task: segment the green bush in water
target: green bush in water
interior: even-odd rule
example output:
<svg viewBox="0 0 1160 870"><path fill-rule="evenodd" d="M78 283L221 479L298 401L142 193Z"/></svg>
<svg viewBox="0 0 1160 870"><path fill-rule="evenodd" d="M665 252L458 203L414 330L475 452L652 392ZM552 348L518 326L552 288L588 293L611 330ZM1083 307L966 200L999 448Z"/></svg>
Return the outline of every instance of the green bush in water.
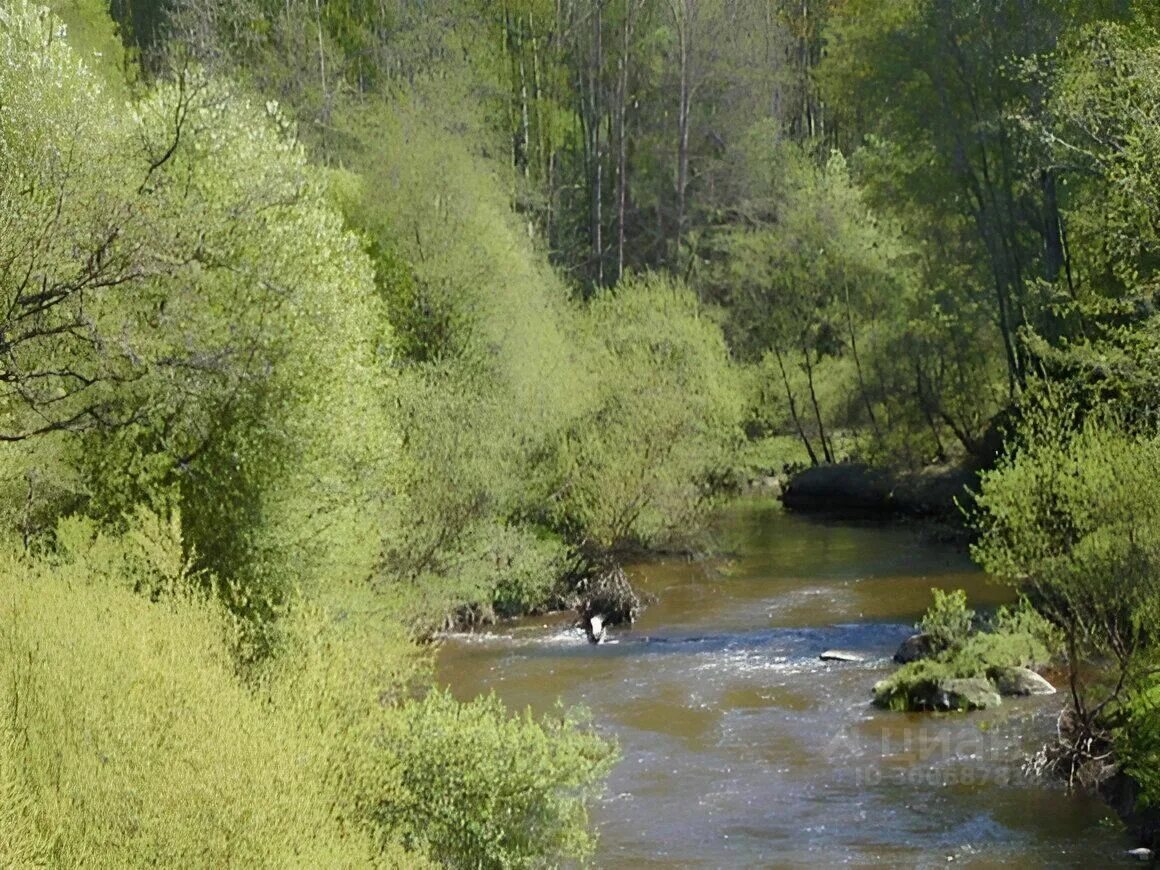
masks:
<svg viewBox="0 0 1160 870"><path fill-rule="evenodd" d="M1001 607L982 631L975 626L976 613L967 607L965 591L961 590L946 593L932 589L934 602L918 625L934 639L935 655L905 665L889 677L876 684L873 692L875 705L899 711L923 709L945 681L957 679L992 680L1003 668L1033 668L1045 665L1059 653L1060 645L1059 632L1024 599L1014 608Z"/></svg>
<svg viewBox="0 0 1160 870"><path fill-rule="evenodd" d="M928 709L940 686L948 680L985 678L986 672L974 658L957 655L945 660L925 659L909 663L887 678L878 682L873 689L874 705L899 712Z"/></svg>
<svg viewBox="0 0 1160 870"><path fill-rule="evenodd" d="M970 634L976 616L975 612L967 607L966 591L960 589L947 592L937 589L932 589L933 603L918 624L919 630L930 637L933 649L943 651L961 648Z"/></svg>

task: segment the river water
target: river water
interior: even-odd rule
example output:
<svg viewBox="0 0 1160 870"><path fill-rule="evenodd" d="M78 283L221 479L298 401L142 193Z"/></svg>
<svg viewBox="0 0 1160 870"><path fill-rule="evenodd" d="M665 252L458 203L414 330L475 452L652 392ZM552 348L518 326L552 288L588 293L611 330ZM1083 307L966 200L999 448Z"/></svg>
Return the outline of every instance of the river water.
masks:
<svg viewBox="0 0 1160 870"><path fill-rule="evenodd" d="M722 514L716 531L726 557L705 562L657 561L633 567L636 586L658 597L632 631L611 632L613 642L593 647L565 620L532 620L498 627L490 633L449 638L440 652L437 678L464 699L492 689L512 707L548 711L558 700L588 706L600 731L617 737L623 755L593 816L601 835L596 864L607 868L862 866L943 867L1104 867L1117 861L1128 844L1102 803L1023 776L1020 762L1051 734L1061 701L1056 698L1007 699L1001 709L964 715L902 714L877 710L868 703L871 685L894 668L889 658L930 601L930 587L966 588L974 606L996 606L1009 598L952 546L931 542L912 527L825 521L788 514L771 500L746 499ZM831 647L865 653L866 663L822 663L817 656Z"/></svg>

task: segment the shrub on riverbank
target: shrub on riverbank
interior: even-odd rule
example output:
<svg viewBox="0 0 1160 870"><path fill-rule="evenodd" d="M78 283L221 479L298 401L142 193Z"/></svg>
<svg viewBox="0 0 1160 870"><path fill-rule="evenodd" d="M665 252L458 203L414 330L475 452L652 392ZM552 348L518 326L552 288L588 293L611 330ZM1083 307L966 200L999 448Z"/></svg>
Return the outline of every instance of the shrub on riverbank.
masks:
<svg viewBox="0 0 1160 870"><path fill-rule="evenodd" d="M1156 757L1155 729L1150 725L1155 711L1156 669L1160 656L1160 504L1155 484L1160 477L1160 439L1127 431L1113 422L1090 420L1077 428L1074 410L1046 407L1028 412L1018 446L995 471L985 475L980 499L982 535L973 554L990 573L1030 591L1037 608L1059 629L1067 654L1073 704L1060 748L1049 755L1055 767L1067 777L1097 785L1125 764L1142 778L1144 801L1160 800L1160 784L1148 764Z"/></svg>
<svg viewBox="0 0 1160 870"><path fill-rule="evenodd" d="M59 867L96 862L113 866L281 866L301 862L318 866L366 866L379 854L367 833L344 825L332 812L335 796L327 790L318 743L283 712L267 707L237 679L232 651L233 624L218 605L193 593L181 573L184 562L179 537L153 541L154 552L146 555L130 536L82 552L37 559L6 552L0 558L0 703L7 712L0 730L0 769L6 791L18 799L4 811L15 816L16 827L6 826L6 866L23 854ZM142 580L158 591L153 601L133 590Z"/></svg>
<svg viewBox="0 0 1160 870"><path fill-rule="evenodd" d="M721 331L682 282L658 275L631 276L589 300L573 299L537 249L511 204L494 160L479 154L415 101L400 99L362 106L348 121L356 139L349 147L352 172L333 174L336 195L349 220L368 239L378 290L397 340L391 367L399 372L394 391L402 442L396 494L387 524L381 570L387 578L422 585L439 618L465 604L473 614L528 612L553 600L556 581L582 559L598 560L611 549L680 545L697 529L740 444L741 390Z"/></svg>
<svg viewBox="0 0 1160 870"><path fill-rule="evenodd" d="M155 535L104 536L41 558L8 552L0 555L0 703L7 712L0 728L0 863L72 866L95 861L116 866L424 866L429 855L441 862L498 866L585 856L593 848L585 808L614 756L614 748L571 717L510 717L494 697L463 706L441 693L410 701L406 688L423 669L404 633L349 611L337 618L319 606L299 603L282 619L281 644L240 678L235 655L238 623L192 585L177 522L155 523Z"/></svg>
<svg viewBox="0 0 1160 870"><path fill-rule="evenodd" d="M557 448L553 476L554 498L548 503L547 522L596 550L668 545L697 527L712 499L714 477L724 476L740 446L742 402L738 379L719 328L705 316L693 292L681 284L656 274L630 278L592 300L581 319L579 338L590 354L589 365L600 374L594 400L562 436Z"/></svg>
<svg viewBox="0 0 1160 870"><path fill-rule="evenodd" d="M534 866L565 856L581 858L590 855L595 841L588 828L587 802L615 759L613 746L581 727L575 714L562 711L537 722L529 712L511 718L493 695L462 704L437 690L421 701L406 705L387 724L378 743L384 758L384 785L377 790L372 815L386 832L398 832L407 845L417 845L443 865L489 867Z"/></svg>

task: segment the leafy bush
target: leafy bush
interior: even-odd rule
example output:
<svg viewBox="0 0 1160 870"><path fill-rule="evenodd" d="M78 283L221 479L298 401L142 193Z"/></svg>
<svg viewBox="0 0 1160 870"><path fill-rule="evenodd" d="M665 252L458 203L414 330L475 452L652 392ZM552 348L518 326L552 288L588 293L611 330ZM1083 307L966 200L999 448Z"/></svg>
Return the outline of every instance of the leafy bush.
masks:
<svg viewBox="0 0 1160 870"><path fill-rule="evenodd" d="M522 527L511 526L496 529L486 536L488 543L488 558L493 559L498 582L491 598L498 616L515 616L533 612L550 601L558 580L566 571L570 563L568 548L557 538L546 533L538 535Z"/></svg>
<svg viewBox="0 0 1160 870"><path fill-rule="evenodd" d="M930 636L932 646L935 650L946 651L961 649L970 634L975 618L975 612L967 607L966 592L960 589L947 592L932 588L933 604L925 613L918 626L921 631Z"/></svg>
<svg viewBox="0 0 1160 870"><path fill-rule="evenodd" d="M14 818L4 837L26 830L23 846L59 867L96 862L119 866L286 866L303 862L317 866L365 866L378 860L372 842L358 830L343 827L331 813L333 801L309 734L284 715L265 706L238 681L232 656L232 623L218 606L176 589L154 601L130 591L141 576L117 577L127 563L144 564L139 542L106 539L82 552L74 549L51 562L4 553L0 559L0 598L6 616L0 629L0 702L8 712L0 733L0 789L17 798L2 811ZM179 536L154 541L157 581L184 558Z"/></svg>
<svg viewBox="0 0 1160 870"><path fill-rule="evenodd" d="M968 679L985 677L986 669L982 662L972 657L960 654L942 659L924 659L906 664L892 675L878 682L873 689L874 702L877 706L900 712L927 709L926 705L941 684L950 679Z"/></svg>
<svg viewBox="0 0 1160 870"><path fill-rule="evenodd" d="M1155 732L1147 722L1154 705L1155 670L1160 645L1160 501L1154 483L1160 473L1160 438L1127 430L1117 421L1082 415L1075 406L1060 402L1049 388L1025 405L1016 445L996 470L985 475L979 497L981 535L973 554L992 573L1027 590L1037 609L1056 627L1068 659L1072 708L1058 745L1048 748L1047 763L1068 779L1098 787L1121 763L1139 776L1147 801L1160 797L1160 785L1146 767L1155 756Z"/></svg>
<svg viewBox="0 0 1160 870"><path fill-rule="evenodd" d="M1028 589L1037 607L1061 632L1078 683L1087 687L1079 694L1084 707L1107 709L1105 702L1122 676L1129 686L1147 670L1146 661L1158 638L1155 627L1160 616L1160 501L1153 485L1160 471L1160 440L1121 433L1092 421L1079 430L1051 423L1052 417L1029 417L1028 425L1037 429L998 469L984 476L979 502L983 534L973 553L989 572ZM1104 659L1113 667L1109 685L1088 680L1078 671L1082 660Z"/></svg>
<svg viewBox="0 0 1160 870"><path fill-rule="evenodd" d="M934 601L918 626L932 637L933 656L909 663L874 686L874 700L877 705L895 710L909 710L924 707L945 681L955 679L992 680L1004 669L1042 667L1054 659L1060 651L1060 639L1055 628L1024 600L1015 608L1002 607L981 631L974 611L968 608L965 592L961 590L946 592L932 590Z"/></svg>
<svg viewBox="0 0 1160 870"><path fill-rule="evenodd" d="M376 268L376 285L401 341L395 396L403 445L384 543L382 570L387 579L416 585L421 606L440 615L464 602L507 613L543 606L565 561L566 547L597 551L620 546L666 544L693 529L702 517L715 479L729 469L740 442L740 390L720 330L702 311L693 293L657 276L630 279L584 306L569 302L563 286L530 243L495 176L498 169L444 130L418 106L404 99L395 104L368 106L352 124L360 139L351 159L363 178L335 173L334 189L352 223L368 236Z"/></svg>
<svg viewBox="0 0 1160 870"><path fill-rule="evenodd" d="M381 743L390 785L375 816L389 829L402 831L405 843L422 846L440 861L451 866L508 867L540 866L565 857L584 858L595 844L587 826L587 803L616 756L612 746L589 731L578 730L576 718L560 713L537 722L529 712L511 719L494 695L460 705L444 692L432 692L424 700L403 706L389 722Z"/></svg>
<svg viewBox="0 0 1160 870"><path fill-rule="evenodd" d="M57 35L59 21L22 1L5 10L0 36L0 87L6 95L0 122L0 259L7 264L0 281L9 371L22 373L3 387L0 429L7 437L53 437L43 447L7 453L3 485L26 488L19 519L25 539L54 528L56 511L82 511L113 528L124 528L139 503L162 513L181 506L186 536L202 567L231 581L228 597L236 611L260 619L297 585L320 585L346 574L370 574L378 549L382 495L388 488L398 437L388 413L393 379L379 358L389 352L390 332L373 290L371 264L327 200L327 191L275 105L255 106L230 84L191 70L151 88L131 105L115 99ZM44 297L33 285L56 288Z"/></svg>
<svg viewBox="0 0 1160 870"><path fill-rule="evenodd" d="M990 622L988 631L979 633L975 639L980 640L988 637L1006 639L1010 646L1007 656L1012 659L1010 666L1036 667L1045 665L1059 658L1064 649L1063 637L1059 629L1038 611L1026 597L1022 597L1015 607L1000 607ZM991 655L996 664L1000 663L1001 652L997 649Z"/></svg>
<svg viewBox="0 0 1160 870"><path fill-rule="evenodd" d="M1153 809L1160 805L1160 686L1153 679L1142 687L1136 686L1121 706L1121 718L1115 733L1115 746L1118 765L1140 785L1139 808Z"/></svg>
<svg viewBox="0 0 1160 870"><path fill-rule="evenodd" d="M408 700L426 662L400 625L373 619L374 598L351 590L340 613L300 600L279 620L279 643L241 679L234 656L236 624L220 606L189 590L179 523L141 513L128 536L113 537L80 520L61 529L62 552L50 559L4 554L0 558L0 601L7 615L0 629L0 701L10 713L0 730L0 855L9 863L44 861L65 867L96 860L113 865L250 866L423 866L427 852L442 862L475 866L525 866L590 854L594 842L587 825L587 805L615 757L614 748L571 715L510 717L495 697L462 704L437 691L422 701Z"/></svg>
<svg viewBox="0 0 1160 870"><path fill-rule="evenodd" d="M19 746L8 725L0 728L0 863L7 867L24 867L45 866L49 864L50 843L36 824L36 804L24 781Z"/></svg>
<svg viewBox="0 0 1160 870"><path fill-rule="evenodd" d="M583 323L583 341L594 349L591 363L600 374L595 403L567 430L558 449L556 497L549 509L550 522L577 540L604 548L638 544L649 546L667 543L695 526L709 504L709 481L715 472L726 469L739 445L742 404L739 382L718 327L703 314L692 291L659 275L630 278L592 301Z"/></svg>

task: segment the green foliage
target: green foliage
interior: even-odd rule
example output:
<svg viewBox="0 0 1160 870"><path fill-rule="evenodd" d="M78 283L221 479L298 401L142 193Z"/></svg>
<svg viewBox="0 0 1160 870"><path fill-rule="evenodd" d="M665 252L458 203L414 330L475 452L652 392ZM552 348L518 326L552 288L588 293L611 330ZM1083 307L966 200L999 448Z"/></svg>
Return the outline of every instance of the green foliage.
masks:
<svg viewBox="0 0 1160 870"><path fill-rule="evenodd" d="M1116 733L1117 759L1122 770L1139 784L1141 791L1138 805L1142 809L1153 809L1160 804L1160 714L1160 687L1152 680L1144 685L1134 689L1122 705L1123 717Z"/></svg>
<svg viewBox="0 0 1160 870"><path fill-rule="evenodd" d="M77 60L53 18L21 2L0 10L0 222L0 290L6 300L0 402L0 507L8 534L0 551L0 588L7 616L0 631L0 705L11 712L0 732L0 860L7 863L216 866L426 866L426 841L442 860L510 866L561 860L591 851L585 803L611 762L612 748L570 719L509 719L494 699L465 708L442 696L411 702L428 673L412 632L463 603L486 603L505 613L528 610L549 598L571 552L558 537L521 521L549 485L546 447L583 404L542 400L590 375L570 343L579 332L562 286L535 253L485 163L453 143L443 151L464 171L461 179L440 174L393 137L384 139L404 196L382 204L347 174L314 169L278 106L251 102L229 81L186 66L129 102ZM109 21L77 5L95 35L111 33ZM354 21L334 21L334 38L358 43ZM331 200L339 199L364 235L350 233ZM455 772L432 770L432 759L462 758ZM440 131L419 127L424 143L437 145ZM432 189L447 206L426 209Z"/></svg>
<svg viewBox="0 0 1160 870"><path fill-rule="evenodd" d="M921 631L930 636L933 647L938 650L952 650L961 649L970 634L975 618L975 612L967 607L966 593L962 589L945 592L936 588L932 589L933 603L917 626Z"/></svg>
<svg viewBox="0 0 1160 870"><path fill-rule="evenodd" d="M403 439L400 491L383 555L387 576L420 584L424 606L443 613L464 601L503 614L543 606L568 561L565 545L591 551L630 544L660 545L689 532L702 516L710 478L726 465L737 442L738 404L737 382L718 328L703 315L693 295L659 278L634 279L583 307L569 301L561 283L542 263L496 181L494 168L428 118L416 103L400 100L392 105L366 108L352 128L360 131L352 162L365 180L344 179L339 194L352 221L373 240L378 288L399 336L401 367L396 400Z"/></svg>
<svg viewBox="0 0 1160 870"><path fill-rule="evenodd" d="M64 25L67 42L89 69L96 73L110 92L120 97L127 97L130 87L138 81L139 73L134 57L135 52L129 48L109 14L111 4L103 0L52 0L46 5Z"/></svg>
<svg viewBox="0 0 1160 870"><path fill-rule="evenodd" d="M1057 626L1050 621L1025 597L1021 597L1018 605L1013 608L1004 606L1000 608L993 618L988 634L993 637L1008 638L1014 643L1013 656L1007 664L999 661L997 652L991 660L1001 665L1035 667L1046 665L1057 658L1064 648L1063 637Z"/></svg>
<svg viewBox="0 0 1160 870"><path fill-rule="evenodd" d="M536 866L565 857L583 858L590 854L593 842L586 829L586 808L595 783L607 772L616 754L612 746L590 732L578 730L575 718L559 713L536 722L529 712L511 719L493 695L461 706L446 693L434 692L422 700L405 706L383 735L382 744L389 760L386 769L398 791L388 791L375 815L386 827L403 831L404 842L423 845L438 860L452 866L505 867Z"/></svg>
<svg viewBox="0 0 1160 870"><path fill-rule="evenodd" d="M913 711L928 708L929 699L935 696L941 684L950 679L969 679L985 677L986 669L980 661L961 655L944 659L926 659L908 663L889 677L877 683L873 688L874 703L880 707L898 712Z"/></svg>
<svg viewBox="0 0 1160 870"><path fill-rule="evenodd" d="M411 702L408 687L423 674L423 660L400 627L369 617L370 597L346 594L341 615L300 600L280 622L280 645L242 682L235 667L236 624L218 604L191 590L185 571L180 525L142 512L128 536L112 538L78 519L60 530L61 552L47 559L5 553L0 571L0 597L7 615L0 631L0 699L11 713L0 732L0 793L5 795L0 851L9 863L45 861L66 867L94 860L126 867L151 862L196 866L424 866L424 854L455 865L522 866L589 854L593 841L587 827L587 804L615 757L614 748L569 713L535 721L528 715L511 719L494 697L462 705L440 692Z"/></svg>
<svg viewBox="0 0 1160 870"><path fill-rule="evenodd" d="M1155 295L1157 252L1153 202L1157 181L1152 152L1160 126L1140 106L1153 104L1160 72L1155 31L1145 25L1104 22L1070 32L1060 56L1026 65L1026 79L1049 93L1046 116L1023 110L1022 122L1046 142L1061 175L1061 193L1074 265L1066 290L1051 297L1053 320L1026 344L1042 374L1021 397L1007 457L983 482L978 523L983 533L975 557L1007 581L1027 587L1036 606L1057 626L1069 653L1074 713L1061 755L1068 770L1098 782L1112 768L1091 762L1092 746L1109 753L1142 785L1143 801L1154 803L1160 793L1154 774L1157 742L1153 725L1157 648L1156 620L1160 615L1158 510L1152 481L1158 469ZM1084 668L1084 661L1101 662L1099 669Z"/></svg>
<svg viewBox="0 0 1160 870"><path fill-rule="evenodd" d="M0 283L10 305L7 372L2 429L14 437L59 431L48 470L53 489L68 484L72 493L47 492L40 462L12 470L27 479L33 511L48 497L117 527L142 503L161 511L181 505L189 547L201 567L229 581L235 609L257 617L297 586L372 569L382 517L374 513L398 439L385 411L391 378L378 359L389 352L389 330L371 289L371 266L326 200L327 192L274 107L258 110L226 84L193 72L159 85L131 108L112 102L37 13L25 12L0 40L9 58L0 72L12 101L1 122L6 269ZM55 288L47 294L35 292L31 280Z"/></svg>
<svg viewBox="0 0 1160 870"><path fill-rule="evenodd" d="M510 617L536 612L552 602L558 580L567 573L569 550L559 538L547 533L539 533L517 526L508 526L495 529L486 535L489 550L488 555L493 558L498 581L492 596L492 603L497 615Z"/></svg>
<svg viewBox="0 0 1160 870"><path fill-rule="evenodd" d="M553 523L598 547L663 544L693 527L711 494L711 479L726 470L739 442L741 406L739 384L718 327L704 316L692 292L656 274L628 280L592 300L582 326L584 343L594 348L590 364L599 374L596 402L566 432L559 450L557 494L551 515Z"/></svg>
<svg viewBox="0 0 1160 870"><path fill-rule="evenodd" d="M1076 430L1066 409L1047 408L1026 417L1018 451L1013 451L999 468L985 476L979 500L982 535L973 554L988 570L1007 581L1028 588L1036 605L1063 633L1079 687L1080 715L1105 712L1125 685L1131 690L1147 675L1160 611L1160 505L1151 482L1160 471L1160 444L1154 438L1131 435L1092 420ZM1093 680L1081 680L1080 661L1093 658L1107 660L1111 672Z"/></svg>
<svg viewBox="0 0 1160 870"><path fill-rule="evenodd" d="M6 711L0 768L5 790L19 799L3 811L15 816L15 827L5 826L5 839L14 839L23 828L29 836L6 847L11 855L25 847L58 867L97 862L125 867L153 863L188 866L284 866L301 862L318 866L366 866L375 860L370 839L335 819L309 734L290 719L264 706L237 680L231 650L232 625L218 606L178 588L152 602L130 590L140 584L147 562L155 562L155 589L184 557L177 532L144 548L138 536L70 551L51 561L5 554L0 569L0 594L6 616L0 632L1 697ZM123 575L126 565L133 565L137 575Z"/></svg>
<svg viewBox="0 0 1160 870"><path fill-rule="evenodd" d="M965 679L987 681L997 677L1004 668L1041 668L1056 658L1061 651L1061 638L1057 630L1023 598L1016 608L1001 607L986 623L980 624L974 611L968 608L965 591L961 590L946 592L933 588L933 603L917 626L931 637L932 656L908 663L874 687L874 700L879 706L898 711L920 709L930 704L946 680Z"/></svg>
<svg viewBox="0 0 1160 870"><path fill-rule="evenodd" d="M1053 96L1050 136L1055 158L1072 169L1064 178L1073 242L1082 261L1090 261L1093 274L1084 290L1102 295L1140 295L1156 290L1154 274L1160 262L1160 240L1151 206L1160 192L1160 175L1151 156L1160 142L1160 123L1142 108L1153 105L1160 94L1160 38L1152 28L1107 23L1078 30L1072 35L1065 59L1054 68L1039 71L1051 81Z"/></svg>
<svg viewBox="0 0 1160 870"><path fill-rule="evenodd" d="M933 458L947 459L952 438L973 449L995 405L978 399L987 379L975 377L979 336L965 341L966 317L981 318L923 280L921 251L883 209L872 208L854 170L866 163L861 154L853 165L835 151L821 167L807 150L783 142L772 124L753 126L749 148L736 157L735 172L752 180L739 204L748 221L707 237L713 256L697 278L724 307L723 321L733 348L756 362L758 389L751 426L758 432L797 433L812 461L835 460L834 430L861 429L865 456L921 466Z"/></svg>

